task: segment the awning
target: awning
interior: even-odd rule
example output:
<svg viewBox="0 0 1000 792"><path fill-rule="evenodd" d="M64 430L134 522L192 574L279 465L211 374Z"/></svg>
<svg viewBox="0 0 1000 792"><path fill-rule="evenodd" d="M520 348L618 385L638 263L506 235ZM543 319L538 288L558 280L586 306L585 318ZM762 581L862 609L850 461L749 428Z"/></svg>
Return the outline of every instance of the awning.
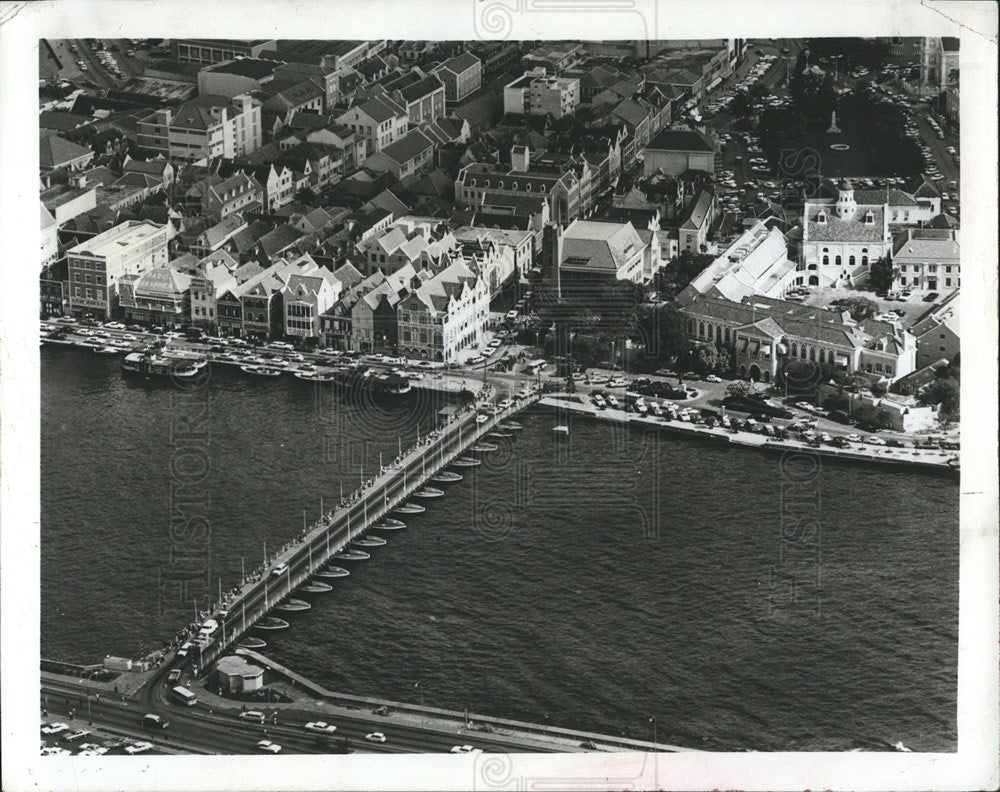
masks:
<svg viewBox="0 0 1000 792"><path fill-rule="evenodd" d="M847 356L838 353L835 357L835 361L837 365L841 365L844 366L848 365L849 360Z"/></svg>
<svg viewBox="0 0 1000 792"><path fill-rule="evenodd" d="M531 361L526 364L530 367L539 367L545 365L546 361L545 359L538 359Z"/></svg>
<svg viewBox="0 0 1000 792"><path fill-rule="evenodd" d="M459 412L459 408L452 405L450 405L445 407L438 411L438 415L448 417L455 415Z"/></svg>
<svg viewBox="0 0 1000 792"><path fill-rule="evenodd" d="M748 339L742 338L744 339L740 339L740 344L738 348L738 352L745 353L747 349L749 343Z"/></svg>
<svg viewBox="0 0 1000 792"><path fill-rule="evenodd" d="M750 351L752 355L756 355L760 348L760 342L757 340L752 340L750 344Z"/></svg>

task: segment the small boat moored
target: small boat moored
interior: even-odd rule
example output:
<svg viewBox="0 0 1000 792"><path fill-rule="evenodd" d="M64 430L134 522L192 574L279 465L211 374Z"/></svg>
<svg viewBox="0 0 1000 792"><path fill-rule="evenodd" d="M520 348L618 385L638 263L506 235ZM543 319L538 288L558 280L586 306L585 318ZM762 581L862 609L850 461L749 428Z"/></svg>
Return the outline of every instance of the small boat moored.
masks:
<svg viewBox="0 0 1000 792"><path fill-rule="evenodd" d="M314 573L316 577L326 579L331 579L345 577L349 575L349 571L341 567L335 566L330 566L323 570Z"/></svg>
<svg viewBox="0 0 1000 792"><path fill-rule="evenodd" d="M459 457L451 462L450 464L457 467L472 467L480 465L481 461L478 459L470 457Z"/></svg>
<svg viewBox="0 0 1000 792"><path fill-rule="evenodd" d="M275 610L286 613L293 613L306 611L311 609L311 604L302 600L296 599L290 599L275 606Z"/></svg>
<svg viewBox="0 0 1000 792"><path fill-rule="evenodd" d="M386 518L381 521L373 525L371 529L384 530L401 530L405 528L405 523L397 519L390 518Z"/></svg>
<svg viewBox="0 0 1000 792"><path fill-rule="evenodd" d="M288 629L290 625L288 621L275 617L265 617L254 625L255 629L269 631L275 631Z"/></svg>
<svg viewBox="0 0 1000 792"><path fill-rule="evenodd" d="M554 427L553 428L553 432L558 435L569 435L569 428L564 425L559 425Z"/></svg>
<svg viewBox="0 0 1000 792"><path fill-rule="evenodd" d="M487 433L486 438L489 439L505 439L510 438L514 436L512 432L497 431Z"/></svg>
<svg viewBox="0 0 1000 792"><path fill-rule="evenodd" d="M462 480L463 478L460 474L450 471L443 471L430 478L430 481L437 483L455 483Z"/></svg>
<svg viewBox="0 0 1000 792"><path fill-rule="evenodd" d="M372 547L378 547L386 545L387 541L381 537L373 536L367 536L357 540L353 543L355 547L361 547L365 548Z"/></svg>
<svg viewBox="0 0 1000 792"><path fill-rule="evenodd" d="M524 427L520 424L515 422L504 422L499 424L499 428L505 431L512 432L520 431Z"/></svg>
<svg viewBox="0 0 1000 792"><path fill-rule="evenodd" d="M350 549L336 553L332 558L343 561L359 561L366 560L371 558L370 554L360 550Z"/></svg>
<svg viewBox="0 0 1000 792"><path fill-rule="evenodd" d="M404 514L418 514L426 511L425 507L421 505L412 503L406 503L393 510L397 513Z"/></svg>
<svg viewBox="0 0 1000 792"><path fill-rule="evenodd" d="M301 586L298 590L299 593L306 594L317 594L332 591L332 587L328 584L318 581L314 581Z"/></svg>
<svg viewBox="0 0 1000 792"><path fill-rule="evenodd" d="M496 444L485 442L480 442L471 446L469 450L473 452L489 452L496 451L498 447Z"/></svg>
<svg viewBox="0 0 1000 792"><path fill-rule="evenodd" d="M259 649L266 648L267 644L264 640L254 637L248 637L239 641L237 645L238 647L248 649Z"/></svg>
<svg viewBox="0 0 1000 792"><path fill-rule="evenodd" d="M442 497L444 494L443 490L431 487L425 487L414 492L414 497L425 499L430 499Z"/></svg>

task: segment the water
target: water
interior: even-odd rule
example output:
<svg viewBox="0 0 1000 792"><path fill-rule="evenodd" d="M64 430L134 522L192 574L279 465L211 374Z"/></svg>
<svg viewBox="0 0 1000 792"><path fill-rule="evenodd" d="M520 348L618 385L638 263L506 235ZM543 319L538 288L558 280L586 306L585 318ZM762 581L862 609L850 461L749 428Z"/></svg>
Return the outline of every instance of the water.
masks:
<svg viewBox="0 0 1000 792"><path fill-rule="evenodd" d="M955 750L958 577L958 488L952 480L911 472L784 458L540 412L519 418L526 428L435 501L342 579L285 633L270 638L266 654L335 690L431 705L651 740L654 715L660 742L723 750L884 750L897 741L920 751ZM116 363L74 350L42 350L42 655L88 663L108 653L134 655L168 640L193 614L191 598L237 582L242 554L249 568L259 564L264 541L273 549L301 530L302 509L317 513L320 495L332 502L383 454L388 460L442 404L419 394L377 404L289 379L271 381L217 369L195 400L168 385L121 379ZM170 486L198 473L194 446L206 451L208 504L175 488L172 532ZM569 422L571 437L557 440L550 428ZM207 418L178 427L181 417L201 411Z"/></svg>

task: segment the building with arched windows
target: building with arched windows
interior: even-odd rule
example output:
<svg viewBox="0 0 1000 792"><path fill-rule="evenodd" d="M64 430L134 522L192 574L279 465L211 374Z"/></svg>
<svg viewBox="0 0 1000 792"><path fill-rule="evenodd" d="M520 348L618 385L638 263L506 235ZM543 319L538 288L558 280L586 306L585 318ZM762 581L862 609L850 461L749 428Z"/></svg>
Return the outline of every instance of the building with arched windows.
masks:
<svg viewBox="0 0 1000 792"><path fill-rule="evenodd" d="M838 312L756 295L733 301L688 289L678 296L679 309L686 319L686 329L690 340L697 344L712 344L724 347L733 353L736 373L743 377L765 382L772 382L788 361L804 361L849 372L863 371L894 380L915 370L917 345L913 335L890 323L868 320L855 323L847 312Z"/></svg>
<svg viewBox="0 0 1000 792"><path fill-rule="evenodd" d="M841 180L836 199L818 199L805 202L802 227L802 263L805 269L805 285L820 286L854 286L864 282L868 276L870 265L891 251L892 237L889 226L890 214L887 193L883 202L873 201L875 191L865 191L865 195L856 196L853 184L848 180Z"/></svg>

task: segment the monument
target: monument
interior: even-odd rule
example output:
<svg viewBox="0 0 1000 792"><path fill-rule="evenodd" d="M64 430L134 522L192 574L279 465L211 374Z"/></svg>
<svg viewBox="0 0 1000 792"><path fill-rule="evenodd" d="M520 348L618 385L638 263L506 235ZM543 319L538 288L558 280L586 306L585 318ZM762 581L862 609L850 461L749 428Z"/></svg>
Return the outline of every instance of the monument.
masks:
<svg viewBox="0 0 1000 792"><path fill-rule="evenodd" d="M842 132L839 128L836 123L836 111L834 110L831 115L831 123L827 131L828 134L839 134Z"/></svg>

